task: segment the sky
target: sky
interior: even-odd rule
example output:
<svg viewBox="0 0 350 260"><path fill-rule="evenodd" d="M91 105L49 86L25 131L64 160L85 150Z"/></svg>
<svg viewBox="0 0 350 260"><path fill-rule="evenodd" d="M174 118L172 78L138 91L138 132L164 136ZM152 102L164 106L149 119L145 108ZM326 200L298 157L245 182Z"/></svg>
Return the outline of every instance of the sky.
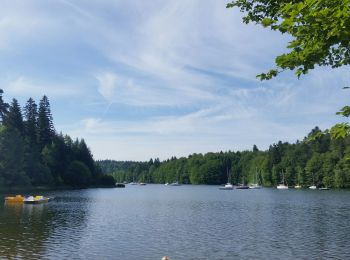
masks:
<svg viewBox="0 0 350 260"><path fill-rule="evenodd" d="M344 120L334 114L343 106L348 104L350 92L342 89L350 83L349 67L333 70L329 68L318 68L298 80L292 72L285 72L275 80L259 82L254 76L274 67L274 57L286 51L288 37L253 24L243 24L238 10L225 8L227 0L123 0L4 0L0 12L0 86L4 91L4 99L9 102L16 97L23 106L30 96L38 102L43 95L49 96L56 131L69 135L73 138L84 138L96 159L132 160L145 161L154 158L166 159L174 156L181 157L196 153L251 150L254 144L262 150L279 141L295 142L302 139L316 126L325 129Z"/></svg>

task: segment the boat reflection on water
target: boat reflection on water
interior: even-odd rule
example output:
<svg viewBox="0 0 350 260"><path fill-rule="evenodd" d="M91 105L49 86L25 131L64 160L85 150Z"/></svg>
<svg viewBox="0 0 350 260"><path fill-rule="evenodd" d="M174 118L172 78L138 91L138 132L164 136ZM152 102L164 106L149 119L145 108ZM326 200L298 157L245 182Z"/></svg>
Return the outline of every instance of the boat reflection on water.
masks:
<svg viewBox="0 0 350 260"><path fill-rule="evenodd" d="M49 216L47 213L47 204L34 205L30 204L7 203L5 202L3 210L0 209L0 223L6 223L6 225L1 225L0 249L1 255L5 259L16 259L20 258L27 259L34 259L37 254L41 254L45 252L45 240L48 238L50 231L48 223L50 221Z"/></svg>
<svg viewBox="0 0 350 260"><path fill-rule="evenodd" d="M64 239L65 235L65 230L72 230L74 225L75 232L79 233L82 228L86 223L86 212L90 209L80 206L78 211L76 204L82 204L82 201L72 202L67 208L67 203L57 198L54 202L33 204L6 202L0 205L0 259L41 259L37 256L44 256L49 249L58 247L63 242L57 237ZM71 244L78 247L79 241L75 241ZM69 259L69 255L64 255L61 259ZM55 239L60 241L57 243L52 243ZM71 211L77 213L72 215ZM54 259L60 258L57 255ZM71 258L78 258L75 255Z"/></svg>

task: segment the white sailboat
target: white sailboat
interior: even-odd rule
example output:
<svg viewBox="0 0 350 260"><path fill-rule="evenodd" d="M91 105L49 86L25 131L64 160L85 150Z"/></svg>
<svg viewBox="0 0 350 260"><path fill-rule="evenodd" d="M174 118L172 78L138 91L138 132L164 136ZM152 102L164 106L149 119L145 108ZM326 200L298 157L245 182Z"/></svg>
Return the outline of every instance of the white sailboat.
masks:
<svg viewBox="0 0 350 260"><path fill-rule="evenodd" d="M256 167L255 179L255 183L254 183L250 185L249 184L249 189L260 189L261 187L258 183L257 173L257 169Z"/></svg>
<svg viewBox="0 0 350 260"><path fill-rule="evenodd" d="M282 170L282 183L278 184L277 189L282 190L288 189L288 185L283 184L285 183L284 178L284 174Z"/></svg>
<svg viewBox="0 0 350 260"><path fill-rule="evenodd" d="M314 175L312 171L313 185L310 186L309 189L316 190L317 188L315 184L313 183L315 183L314 179Z"/></svg>
<svg viewBox="0 0 350 260"><path fill-rule="evenodd" d="M297 178L296 183L297 181L297 185L294 186L295 189L301 189L302 187L300 184L300 178L301 180L300 172L298 172Z"/></svg>
<svg viewBox="0 0 350 260"><path fill-rule="evenodd" d="M224 186L219 188L221 190L232 190L233 188L233 186L230 182L230 177L231 175L227 167L227 174L228 178L227 182Z"/></svg>

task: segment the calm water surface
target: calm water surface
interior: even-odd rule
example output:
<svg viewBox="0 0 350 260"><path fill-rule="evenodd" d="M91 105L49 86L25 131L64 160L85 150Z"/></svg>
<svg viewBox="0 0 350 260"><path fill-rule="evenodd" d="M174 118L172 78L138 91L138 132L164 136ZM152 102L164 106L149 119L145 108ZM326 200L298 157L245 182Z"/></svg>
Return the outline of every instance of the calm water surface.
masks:
<svg viewBox="0 0 350 260"><path fill-rule="evenodd" d="M128 186L124 189L97 189L51 192L44 195L55 196L56 200L47 204L37 205L10 205L0 204L0 259L160 259L167 254L172 260L183 259L350 259L350 191L341 191L281 190L273 189L223 191L214 186L183 186L175 187L160 185L148 185L146 186Z"/></svg>

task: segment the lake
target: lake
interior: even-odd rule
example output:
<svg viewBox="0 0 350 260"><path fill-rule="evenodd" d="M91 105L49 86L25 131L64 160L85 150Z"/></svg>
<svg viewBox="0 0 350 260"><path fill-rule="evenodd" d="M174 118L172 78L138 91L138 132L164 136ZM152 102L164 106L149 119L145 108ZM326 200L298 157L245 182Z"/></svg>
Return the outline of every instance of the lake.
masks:
<svg viewBox="0 0 350 260"><path fill-rule="evenodd" d="M97 189L45 192L44 195L55 196L55 200L46 204L36 205L8 205L1 202L0 209L0 259L149 259L156 260L168 255L172 260L181 259L342 259L350 258L350 191L288 190L280 190L269 188L257 190L219 190L217 186L194 186L190 185L176 186L153 185L139 186L127 185L125 189Z"/></svg>

